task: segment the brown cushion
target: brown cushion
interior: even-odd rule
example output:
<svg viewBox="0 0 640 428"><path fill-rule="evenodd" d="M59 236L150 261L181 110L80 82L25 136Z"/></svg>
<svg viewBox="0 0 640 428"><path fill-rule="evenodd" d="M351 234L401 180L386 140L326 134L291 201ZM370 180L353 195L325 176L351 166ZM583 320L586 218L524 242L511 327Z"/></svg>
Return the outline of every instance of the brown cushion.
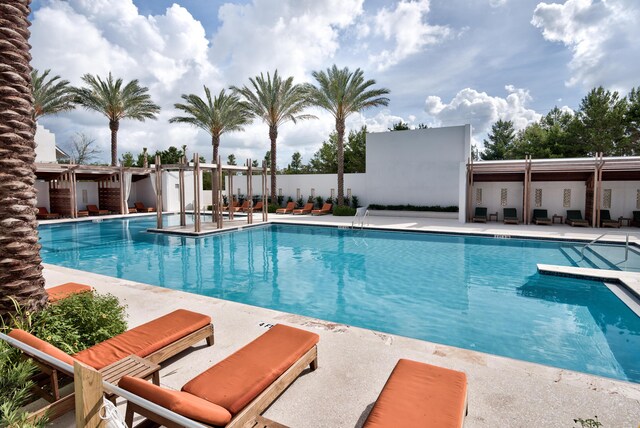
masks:
<svg viewBox="0 0 640 428"><path fill-rule="evenodd" d="M143 358L187 335L211 323L211 317L186 310L180 309L123 333L76 354L77 359L95 368L99 369L133 354Z"/></svg>
<svg viewBox="0 0 640 428"><path fill-rule="evenodd" d="M74 358L58 348L21 329L14 329L9 332L9 336L26 344L34 348L55 358L73 366L74 362Z"/></svg>
<svg viewBox="0 0 640 428"><path fill-rule="evenodd" d="M90 291L93 289L87 285L70 282L57 286L46 289L49 297L49 302L55 302L66 298L72 295Z"/></svg>
<svg viewBox="0 0 640 428"><path fill-rule="evenodd" d="M432 427L437 428L462 427L466 409L467 383L465 373L409 360L401 359L397 364L384 387L364 425L365 428L400 427Z"/></svg>
<svg viewBox="0 0 640 428"><path fill-rule="evenodd" d="M225 426L231 419L231 414L225 409L219 406L185 392L171 390L157 386L147 381L141 379L128 376L124 376L119 382L119 387L129 391L156 404L188 418L217 426Z"/></svg>
<svg viewBox="0 0 640 428"><path fill-rule="evenodd" d="M192 380L185 385L182 390L219 405L226 409L232 414L236 414L315 345L319 340L319 335L288 326L278 324L250 343Z"/></svg>

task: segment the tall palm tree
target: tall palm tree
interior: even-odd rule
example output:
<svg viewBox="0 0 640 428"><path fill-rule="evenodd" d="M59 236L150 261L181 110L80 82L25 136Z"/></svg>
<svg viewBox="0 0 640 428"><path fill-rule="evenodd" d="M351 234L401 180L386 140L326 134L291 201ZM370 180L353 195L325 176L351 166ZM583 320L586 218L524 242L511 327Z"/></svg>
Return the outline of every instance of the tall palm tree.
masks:
<svg viewBox="0 0 640 428"><path fill-rule="evenodd" d="M381 106L388 106L389 98L382 96L390 93L389 89L384 88L378 89L369 89L376 84L375 80L365 80L363 73L359 68L352 72L346 67L340 70L334 65L325 71L314 71L312 74L319 86L307 85L310 101L315 105L330 112L334 116L337 136L338 189L338 205L343 205L344 201L344 144L345 120L351 114L370 107Z"/></svg>
<svg viewBox="0 0 640 428"><path fill-rule="evenodd" d="M9 2L0 2L0 250L0 316L14 309L11 297L27 310L38 310L47 303L39 249L36 216L35 165L35 126L31 79L30 57L28 40L30 35L28 17L30 13L29 0L21 0Z"/></svg>
<svg viewBox="0 0 640 428"><path fill-rule="evenodd" d="M140 86L138 80L133 80L123 86L123 80L119 78L115 80L110 72L104 82L100 77L86 74L81 78L89 87L75 89L76 102L89 110L94 110L106 116L109 120L109 127L111 131L111 166L117 166L117 135L120 119L132 119L142 121L146 119L156 119L156 115L160 110L159 106L153 103L148 93L148 88Z"/></svg>
<svg viewBox="0 0 640 428"><path fill-rule="evenodd" d="M206 101L194 94L184 94L180 97L185 100L185 104L178 103L174 104L175 108L185 112L187 116L180 116L174 117L169 120L170 123L187 123L202 129L210 134L213 148L213 163L217 162L221 134L227 132L243 130L243 126L247 124L251 121L252 115L245 107L238 96L234 94L227 94L223 88L219 94L212 99L209 88L204 86Z"/></svg>
<svg viewBox="0 0 640 428"><path fill-rule="evenodd" d="M59 75L54 76L47 80L47 77L51 70L47 69L41 75L37 69L33 69L31 75L34 103L34 117L36 121L41 116L58 114L57 113L70 110L75 109L73 89L67 80L61 80Z"/></svg>
<svg viewBox="0 0 640 428"><path fill-rule="evenodd" d="M301 113L309 104L305 86L300 84L293 84L293 76L283 80L276 69L272 78L268 72L266 78L262 73L254 78L249 78L252 88L245 86L241 88L233 86L232 90L244 98L244 105L251 114L262 119L269 127L269 136L271 144L270 154L271 158L271 201L276 201L276 144L279 126L289 121L296 123L300 120L317 118L315 116Z"/></svg>

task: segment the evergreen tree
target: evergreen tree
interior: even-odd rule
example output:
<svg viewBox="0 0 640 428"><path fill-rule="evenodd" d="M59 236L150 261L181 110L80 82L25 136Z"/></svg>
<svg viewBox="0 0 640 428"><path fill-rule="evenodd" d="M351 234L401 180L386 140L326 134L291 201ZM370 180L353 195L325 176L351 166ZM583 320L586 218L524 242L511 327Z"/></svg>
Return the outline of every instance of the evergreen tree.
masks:
<svg viewBox="0 0 640 428"><path fill-rule="evenodd" d="M236 158L234 154L230 154L229 156L228 154L227 165L237 165L236 160Z"/></svg>
<svg viewBox="0 0 640 428"><path fill-rule="evenodd" d="M345 149L345 173L362 173L366 172L366 137L367 129L365 125L358 131L350 131Z"/></svg>
<svg viewBox="0 0 640 428"><path fill-rule="evenodd" d="M515 132L512 121L504 121L500 118L492 127L492 131L488 136L489 140L483 140L485 149L481 156L483 160L498 160L507 159L508 153L513 143L515 135Z"/></svg>
<svg viewBox="0 0 640 428"><path fill-rule="evenodd" d="M395 131L410 130L409 125L401 120L398 122L393 124L392 127L393 128L388 128L389 131Z"/></svg>
<svg viewBox="0 0 640 428"><path fill-rule="evenodd" d="M636 155L640 153L640 86L632 89L627 98L628 106L625 120L626 126L626 135L627 135L630 152L629 154Z"/></svg>
<svg viewBox="0 0 640 428"><path fill-rule="evenodd" d="M284 171L288 174L300 174L304 172L303 170L304 166L302 162L302 158L301 154L297 151L293 153L291 162L287 167L286 171Z"/></svg>

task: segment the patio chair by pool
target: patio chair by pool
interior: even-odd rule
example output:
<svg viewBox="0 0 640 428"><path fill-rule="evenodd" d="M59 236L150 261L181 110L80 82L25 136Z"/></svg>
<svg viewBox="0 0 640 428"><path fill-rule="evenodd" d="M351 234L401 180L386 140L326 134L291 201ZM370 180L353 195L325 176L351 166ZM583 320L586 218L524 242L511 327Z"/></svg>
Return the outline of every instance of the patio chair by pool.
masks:
<svg viewBox="0 0 640 428"><path fill-rule="evenodd" d="M547 210L543 209L535 209L533 210L532 221L537 225L551 225L553 220L549 218Z"/></svg>
<svg viewBox="0 0 640 428"><path fill-rule="evenodd" d="M393 370L365 422L363 428L425 427L442 428L462 428L467 412L467 381L465 373L405 359L400 359Z"/></svg>
<svg viewBox="0 0 640 428"><path fill-rule="evenodd" d="M620 228L621 226L620 221L618 220L611 219L610 212L609 210L600 210L600 215L601 227L605 227Z"/></svg>
<svg viewBox="0 0 640 428"><path fill-rule="evenodd" d="M189 381L178 391L157 386L143 380L125 376L119 381L119 387L181 415L207 425L230 427L243 427L258 416L309 366L312 371L317 368L317 344L320 338L317 334L281 324L277 324L253 341ZM156 423L169 427L177 426L160 416L128 401L125 419L126 425L131 426L134 414L139 414Z"/></svg>
<svg viewBox="0 0 640 428"><path fill-rule="evenodd" d="M632 218L631 225L633 226L640 227L640 211L633 211L632 214Z"/></svg>
<svg viewBox="0 0 640 428"><path fill-rule="evenodd" d="M565 223L573 227L588 227L589 223L587 220L583 219L580 210L567 210L567 214L566 218Z"/></svg>
<svg viewBox="0 0 640 428"><path fill-rule="evenodd" d="M306 203L303 208L299 209L294 209L292 213L295 215L301 215L310 214L313 209L314 204L312 203Z"/></svg>
<svg viewBox="0 0 640 428"><path fill-rule="evenodd" d="M89 211L85 210L78 210L77 213L77 217L85 217L89 216Z"/></svg>
<svg viewBox="0 0 640 428"><path fill-rule="evenodd" d="M295 208L295 202L288 202L285 208L280 208L276 210L276 214L285 214L292 213L292 212Z"/></svg>
<svg viewBox="0 0 640 428"><path fill-rule="evenodd" d="M133 355L143 358L152 363L161 363L204 339L210 347L214 342L214 330L209 316L186 310L180 309L141 325L77 353L70 355L45 341L38 338L23 330L13 328L9 336L53 357L71 365L78 361L100 370L110 365ZM60 372L46 362L33 357L41 369L50 379L50 393L44 389L37 391L53 403L47 407L51 420L73 409L74 394L61 397L58 384L58 378L60 374L73 377L73 373Z"/></svg>
<svg viewBox="0 0 640 428"><path fill-rule="evenodd" d="M245 212L250 209L251 200L245 199L242 204L242 205L238 207L234 207L234 212Z"/></svg>
<svg viewBox="0 0 640 428"><path fill-rule="evenodd" d="M225 211L229 211L232 209L233 209L235 213L235 208L238 208L240 205L238 201L237 200L233 200L231 204L226 206L223 206L223 210Z"/></svg>
<svg viewBox="0 0 640 428"><path fill-rule="evenodd" d="M479 222L486 223L487 221L487 208L485 207L477 207L476 206L474 215L472 219L472 222Z"/></svg>
<svg viewBox="0 0 640 428"><path fill-rule="evenodd" d="M504 224L519 224L519 220L517 214L517 209L515 208L504 208L503 211L503 220Z"/></svg>
<svg viewBox="0 0 640 428"><path fill-rule="evenodd" d="M332 213L332 204L328 203L324 203L321 209L317 210L313 210L311 211L311 215L327 215Z"/></svg>
<svg viewBox="0 0 640 428"><path fill-rule="evenodd" d="M109 214L109 211L107 210L103 210L99 209L96 205L87 205L86 207L89 215L105 215Z"/></svg>
<svg viewBox="0 0 640 428"><path fill-rule="evenodd" d="M135 201L134 206L137 212L143 213L154 212L156 211L155 208L151 207L147 207L141 202L136 202Z"/></svg>
<svg viewBox="0 0 640 428"><path fill-rule="evenodd" d="M37 219L56 219L60 217L60 215L56 213L49 213L46 207L38 207Z"/></svg>
<svg viewBox="0 0 640 428"><path fill-rule="evenodd" d="M79 294L92 291L92 287L82 284L70 282L64 284L52 287L45 289L48 294L48 300L50 303L54 303L76 294Z"/></svg>
<svg viewBox="0 0 640 428"><path fill-rule="evenodd" d="M250 209L255 212L256 211L261 211L263 208L263 202L261 201L259 201Z"/></svg>

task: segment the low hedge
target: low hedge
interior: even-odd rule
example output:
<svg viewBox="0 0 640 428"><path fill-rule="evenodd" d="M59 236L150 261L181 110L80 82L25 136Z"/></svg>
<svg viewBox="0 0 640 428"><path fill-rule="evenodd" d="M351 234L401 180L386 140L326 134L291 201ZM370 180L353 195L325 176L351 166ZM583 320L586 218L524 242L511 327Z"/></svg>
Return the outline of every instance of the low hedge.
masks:
<svg viewBox="0 0 640 428"><path fill-rule="evenodd" d="M390 205L374 204L370 204L368 207L369 210L379 210L402 211L420 211L443 212L458 212L460 207L456 206L426 206L404 205Z"/></svg>
<svg viewBox="0 0 640 428"><path fill-rule="evenodd" d="M279 205L275 204L269 204L268 207L268 213L275 213L277 209L282 208Z"/></svg>
<svg viewBox="0 0 640 428"><path fill-rule="evenodd" d="M333 210L333 215L336 216L354 216L356 213L356 209L348 206L335 206Z"/></svg>

